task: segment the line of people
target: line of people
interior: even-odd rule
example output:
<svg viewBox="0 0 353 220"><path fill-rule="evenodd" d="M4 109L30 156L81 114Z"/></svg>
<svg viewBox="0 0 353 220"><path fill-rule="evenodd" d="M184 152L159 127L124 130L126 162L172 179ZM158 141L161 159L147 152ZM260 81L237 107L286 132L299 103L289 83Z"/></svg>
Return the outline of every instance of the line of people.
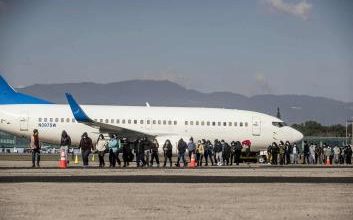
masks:
<svg viewBox="0 0 353 220"><path fill-rule="evenodd" d="M304 145L303 152L301 153L297 144L290 144L287 140L287 142L280 141L279 145L275 142L267 148L267 160L269 164L277 165L298 164L326 164L328 160L331 165L332 163L339 164L351 164L352 152L352 148L348 145L341 147L337 146L333 147L324 143L322 146L312 143L309 145L307 141L304 141Z"/></svg>
<svg viewBox="0 0 353 220"><path fill-rule="evenodd" d="M115 134L111 135L110 139L106 140L103 134L100 135L94 147L91 138L89 138L87 133L84 133L81 138L80 145L83 163L84 167L88 166L89 161L88 158L92 152L98 154L99 162L99 167L105 167L104 155L109 152L109 167L114 167L122 165L119 155L122 154L123 164L123 167L127 167L135 159L137 167L153 166L154 162L156 162L158 168L160 166L159 151L159 144L157 140L150 141L145 137L132 142L125 138L119 139ZM210 140L201 140L195 143L192 137L187 144L182 138L178 141L177 147L178 153L178 158L175 166L180 167L182 163L184 167L188 165L186 164L191 161L192 154L196 155L196 162L198 166L209 166L209 161L212 166L233 165L233 161L238 166L240 162L240 158L243 147L239 141L233 141L230 145L223 140L220 141L216 139L212 144ZM172 151L173 149L170 140L166 140L162 147L164 158L163 168L167 166L167 162L169 162L169 167L173 167L172 156ZM189 160L188 162L185 158L186 152L188 152Z"/></svg>

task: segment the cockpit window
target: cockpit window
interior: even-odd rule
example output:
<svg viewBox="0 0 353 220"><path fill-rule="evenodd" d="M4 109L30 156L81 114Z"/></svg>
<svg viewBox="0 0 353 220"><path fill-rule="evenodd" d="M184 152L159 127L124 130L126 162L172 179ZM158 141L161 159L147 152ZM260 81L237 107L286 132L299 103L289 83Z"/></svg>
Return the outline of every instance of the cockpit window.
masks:
<svg viewBox="0 0 353 220"><path fill-rule="evenodd" d="M272 125L280 128L288 125L285 124L287 123L282 122L272 122Z"/></svg>

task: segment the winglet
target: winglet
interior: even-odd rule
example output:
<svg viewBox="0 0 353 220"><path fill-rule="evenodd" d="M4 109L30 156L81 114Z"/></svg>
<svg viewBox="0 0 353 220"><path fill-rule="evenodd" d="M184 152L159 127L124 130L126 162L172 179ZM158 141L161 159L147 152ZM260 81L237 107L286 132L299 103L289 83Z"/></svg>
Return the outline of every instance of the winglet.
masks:
<svg viewBox="0 0 353 220"><path fill-rule="evenodd" d="M65 93L67 100L76 121L81 122L92 122L92 118L91 120L78 104L70 93Z"/></svg>

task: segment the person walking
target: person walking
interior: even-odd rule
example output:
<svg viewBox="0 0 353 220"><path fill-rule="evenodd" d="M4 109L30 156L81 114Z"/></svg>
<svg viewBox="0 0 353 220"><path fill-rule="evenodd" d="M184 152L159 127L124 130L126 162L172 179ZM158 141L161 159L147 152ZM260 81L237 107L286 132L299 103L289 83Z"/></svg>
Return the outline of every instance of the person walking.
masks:
<svg viewBox="0 0 353 220"><path fill-rule="evenodd" d="M315 164L316 159L315 156L315 145L312 143L311 142L309 149L310 154L309 159L310 164Z"/></svg>
<svg viewBox="0 0 353 220"><path fill-rule="evenodd" d="M307 141L304 141L304 152L303 150L304 157L303 164L309 164L310 150L309 143L308 145Z"/></svg>
<svg viewBox="0 0 353 220"><path fill-rule="evenodd" d="M163 146L164 158L164 163L163 167L166 167L167 160L169 159L170 165L171 168L172 166L172 146L170 142L171 141L167 139L164 144Z"/></svg>
<svg viewBox="0 0 353 220"><path fill-rule="evenodd" d="M235 143L235 161L236 165L239 165L240 161L240 160L242 149L243 148L241 143L238 141L236 142Z"/></svg>
<svg viewBox="0 0 353 220"><path fill-rule="evenodd" d="M196 154L197 166L202 166L202 162L204 154L204 143L199 140L197 145L196 148Z"/></svg>
<svg viewBox="0 0 353 220"><path fill-rule="evenodd" d="M291 153L291 150L292 146L289 141L286 141L285 146L285 164L287 165L291 163L290 157Z"/></svg>
<svg viewBox="0 0 353 220"><path fill-rule="evenodd" d="M285 161L285 146L283 141L280 141L279 148L279 159L280 159L279 161L280 165L284 165Z"/></svg>
<svg viewBox="0 0 353 220"><path fill-rule="evenodd" d="M32 167L36 167L35 166L36 163L37 167L40 167L40 151L41 147L39 139L39 133L37 129L34 129L31 138L30 145L32 156Z"/></svg>
<svg viewBox="0 0 353 220"><path fill-rule="evenodd" d="M67 163L68 165L69 161L68 157L69 149L70 145L71 147L71 139L70 137L64 129L62 132L61 139L60 147L61 145L61 150L64 150L65 151L65 155Z"/></svg>
<svg viewBox="0 0 353 220"><path fill-rule="evenodd" d="M196 152L195 149L196 151L196 146L194 142L193 137L191 137L187 145L188 147L189 163L191 160L191 156L193 153L195 157Z"/></svg>
<svg viewBox="0 0 353 220"><path fill-rule="evenodd" d="M233 141L232 140L230 147L230 164L232 167L234 160L235 162L235 153L236 147L235 143L237 142Z"/></svg>
<svg viewBox="0 0 353 220"><path fill-rule="evenodd" d="M178 167L180 167L180 161L182 160L184 164L185 167L186 165L185 156L186 148L187 150L187 145L183 139L182 137L178 142L177 148L178 150L178 159L176 165Z"/></svg>
<svg viewBox="0 0 353 220"><path fill-rule="evenodd" d="M214 142L214 146L215 158L215 162L218 166L222 166L223 164L222 150L222 146L220 142L216 139Z"/></svg>
<svg viewBox="0 0 353 220"><path fill-rule="evenodd" d="M292 148L291 148L292 164L298 164L298 161L299 149L296 143L294 143Z"/></svg>
<svg viewBox="0 0 353 220"><path fill-rule="evenodd" d="M150 164L152 168L154 159L156 160L157 166L158 168L160 165L159 156L158 154L159 144L157 140L155 138L152 142L151 153L151 159Z"/></svg>
<svg viewBox="0 0 353 220"><path fill-rule="evenodd" d="M123 156L122 156L124 164L123 167L128 167L130 162L133 160L133 155L132 151L130 147L130 143L128 139L124 138L123 140L122 138L122 145L121 149L122 147L122 152Z"/></svg>
<svg viewBox="0 0 353 220"><path fill-rule="evenodd" d="M121 148L117 145L119 145L117 137L115 134L112 134L110 140L108 141L109 157L109 161L110 163L109 167L116 167L116 165L117 161L118 162L119 167L121 162L117 156L118 148Z"/></svg>
<svg viewBox="0 0 353 220"><path fill-rule="evenodd" d="M272 165L277 165L278 163L278 158L279 148L276 142L273 142L272 147Z"/></svg>
<svg viewBox="0 0 353 220"><path fill-rule="evenodd" d="M208 159L210 159L212 167L214 164L213 157L214 153L214 149L213 145L210 140L207 140L205 146L204 145L205 149L205 155L204 153L205 161L205 166L208 166Z"/></svg>
<svg viewBox="0 0 353 220"><path fill-rule="evenodd" d="M96 148L95 146L98 155L99 161L99 167L102 168L105 166L104 156L106 152L107 145L107 141L105 139L103 134L100 134L96 143Z"/></svg>
<svg viewBox="0 0 353 220"><path fill-rule="evenodd" d="M82 136L81 135L81 140L79 146L79 147L81 150L83 165L84 168L88 167L89 163L89 155L91 152L93 148L92 139L89 137L88 136L87 132L84 132Z"/></svg>
<svg viewBox="0 0 353 220"><path fill-rule="evenodd" d="M340 163L339 162L341 151L341 149L336 145L333 150L334 154L334 163L336 164Z"/></svg>
<svg viewBox="0 0 353 220"><path fill-rule="evenodd" d="M228 143L227 143L223 140L221 140L222 149L223 165L227 165L227 166L229 165L230 151L230 147Z"/></svg>

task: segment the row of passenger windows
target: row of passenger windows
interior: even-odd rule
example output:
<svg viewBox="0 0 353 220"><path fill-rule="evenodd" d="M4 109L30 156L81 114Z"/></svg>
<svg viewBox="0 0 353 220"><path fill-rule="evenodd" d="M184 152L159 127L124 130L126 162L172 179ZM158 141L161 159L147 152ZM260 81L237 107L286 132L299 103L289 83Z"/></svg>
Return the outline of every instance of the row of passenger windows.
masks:
<svg viewBox="0 0 353 220"><path fill-rule="evenodd" d="M149 125L150 124L157 125L155 124L162 125L177 125L178 123L175 119L174 121L170 120L144 120L118 119L93 119L97 122L103 123L120 124L143 124L145 123ZM238 125L241 127L248 127L248 122L221 122L199 121L185 121L184 125L189 126L220 126L227 126L231 127L232 126L237 127ZM38 121L41 122L59 122L59 121L63 123L65 122L69 123L70 122L75 122L75 119L66 118L39 118Z"/></svg>
<svg viewBox="0 0 353 220"><path fill-rule="evenodd" d="M38 121L41 122L59 122L64 123L64 122L68 123L72 122L72 123L76 122L74 118L38 118Z"/></svg>

